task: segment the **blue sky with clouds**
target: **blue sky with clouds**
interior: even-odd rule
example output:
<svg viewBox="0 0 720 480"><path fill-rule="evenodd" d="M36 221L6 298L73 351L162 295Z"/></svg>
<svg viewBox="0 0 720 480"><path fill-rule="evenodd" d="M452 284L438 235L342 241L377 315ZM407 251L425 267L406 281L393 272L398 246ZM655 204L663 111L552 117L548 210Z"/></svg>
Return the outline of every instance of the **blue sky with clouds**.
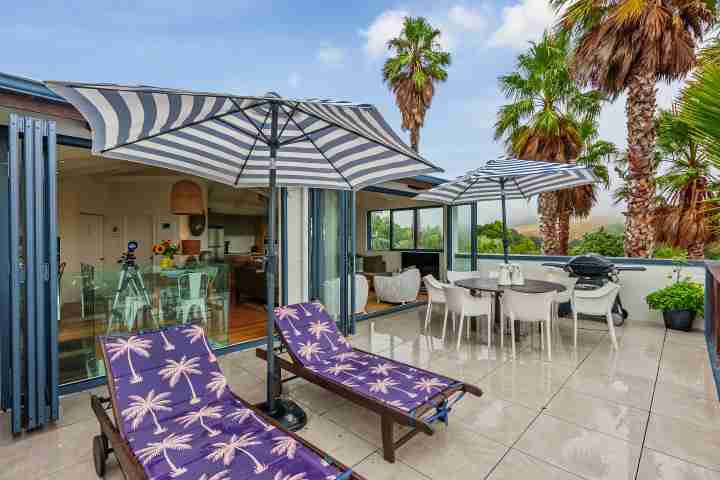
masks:
<svg viewBox="0 0 720 480"><path fill-rule="evenodd" d="M4 9L0 34L13 48L5 48L0 59L0 71L43 80L48 79L141 84L252 94L273 90L287 96L321 96L376 104L398 130L401 121L391 94L381 80L380 72L386 53L385 42L399 31L403 15L424 15L444 32L442 43L454 56L447 83L440 85L421 134L421 153L444 169L447 179L458 175L501 153L502 147L493 140L492 128L498 106L505 102L497 87L497 77L513 69L516 54L553 22L554 16L546 0L462 1L357 2L220 0L86 1L51 2L27 0ZM603 112L601 131L605 138L625 146L624 102L622 98ZM678 85L660 89L659 104L668 105ZM616 211L605 196L597 210L603 214ZM517 222L522 223L526 206L518 205L513 209Z"/></svg>

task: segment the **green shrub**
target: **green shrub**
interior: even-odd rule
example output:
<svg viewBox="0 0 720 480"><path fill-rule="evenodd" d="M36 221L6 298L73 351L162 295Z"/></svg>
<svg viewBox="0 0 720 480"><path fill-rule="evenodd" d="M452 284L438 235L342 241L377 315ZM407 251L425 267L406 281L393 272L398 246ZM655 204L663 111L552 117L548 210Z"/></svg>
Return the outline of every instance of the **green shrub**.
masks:
<svg viewBox="0 0 720 480"><path fill-rule="evenodd" d="M664 259L686 260L688 257L688 251L679 247L675 247L667 245L662 245L655 249L653 254L653 258Z"/></svg>
<svg viewBox="0 0 720 480"><path fill-rule="evenodd" d="M586 234L570 248L569 255L579 255L589 253L594 253L605 256L612 257L620 257L624 256L624 234L612 233L601 227L597 230Z"/></svg>
<svg viewBox="0 0 720 480"><path fill-rule="evenodd" d="M691 310L698 314L702 314L704 307L704 289L702 285L698 283L689 281L680 281L650 294L646 297L646 301L649 307L654 310L666 311L673 310Z"/></svg>

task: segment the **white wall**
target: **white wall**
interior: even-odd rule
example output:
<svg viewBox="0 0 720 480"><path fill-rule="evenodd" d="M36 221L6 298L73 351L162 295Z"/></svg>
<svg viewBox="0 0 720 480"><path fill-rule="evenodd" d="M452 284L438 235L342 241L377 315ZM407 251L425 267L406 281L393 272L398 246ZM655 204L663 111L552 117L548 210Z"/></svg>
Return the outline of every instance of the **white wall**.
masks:
<svg viewBox="0 0 720 480"><path fill-rule="evenodd" d="M663 323L661 312L649 310L644 298L650 293L671 284L672 265L643 265L647 270L643 272L624 272L619 275L622 287L620 294L623 305L629 313L627 322L638 321L647 321ZM541 266L542 261L510 260L514 263L520 264L526 278L544 279L546 267ZM697 266L683 268L682 276L690 276L695 281L704 285L705 278L704 267ZM479 258L478 262L480 270L496 270L501 260ZM696 318L693 328L700 330L704 329L704 322L702 318Z"/></svg>

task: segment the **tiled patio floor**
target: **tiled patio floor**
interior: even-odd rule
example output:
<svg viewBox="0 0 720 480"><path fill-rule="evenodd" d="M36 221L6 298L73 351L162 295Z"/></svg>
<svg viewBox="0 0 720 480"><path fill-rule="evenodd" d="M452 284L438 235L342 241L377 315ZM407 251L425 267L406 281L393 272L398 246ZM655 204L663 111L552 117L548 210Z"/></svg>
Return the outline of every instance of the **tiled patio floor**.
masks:
<svg viewBox="0 0 720 480"><path fill-rule="evenodd" d="M359 325L354 345L478 384L486 392L482 398L465 397L451 417L449 427L440 426L434 437L419 435L399 450L396 464L385 463L380 455L379 420L376 416L304 381L292 381L286 392L308 410L309 422L301 434L372 480L461 479L642 479L720 479L720 410L702 333L665 332L664 328L639 321L619 330L620 351L614 352L601 323L583 322L578 348L573 350L570 323L565 319L554 334L552 363L540 352L538 335L523 337L515 359L510 358L507 340L503 351L499 349L497 335L488 349L484 329L456 350L451 337L445 344L439 339L439 313L435 315L431 335L421 334L423 308ZM89 407L88 393L62 398L63 419L58 426L12 441L5 430L0 433L0 480L19 479L95 479L91 457L91 439L98 429ZM262 400L264 364L249 351L221 357L221 363L234 391L253 402ZM111 455L107 479L123 478ZM0 416L1 428L7 429L7 419Z"/></svg>

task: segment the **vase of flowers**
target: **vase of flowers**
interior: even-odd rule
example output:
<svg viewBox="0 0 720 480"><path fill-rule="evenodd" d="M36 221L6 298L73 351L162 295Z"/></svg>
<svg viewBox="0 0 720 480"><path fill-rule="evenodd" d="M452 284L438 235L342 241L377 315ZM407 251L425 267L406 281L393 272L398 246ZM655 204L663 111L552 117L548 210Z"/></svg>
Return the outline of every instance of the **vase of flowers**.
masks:
<svg viewBox="0 0 720 480"><path fill-rule="evenodd" d="M164 240L159 243L153 245L153 253L157 255L161 255L163 257L160 261L160 267L164 269L172 268L174 264L173 259L175 255L179 250L179 246L177 243L173 243L168 240Z"/></svg>

